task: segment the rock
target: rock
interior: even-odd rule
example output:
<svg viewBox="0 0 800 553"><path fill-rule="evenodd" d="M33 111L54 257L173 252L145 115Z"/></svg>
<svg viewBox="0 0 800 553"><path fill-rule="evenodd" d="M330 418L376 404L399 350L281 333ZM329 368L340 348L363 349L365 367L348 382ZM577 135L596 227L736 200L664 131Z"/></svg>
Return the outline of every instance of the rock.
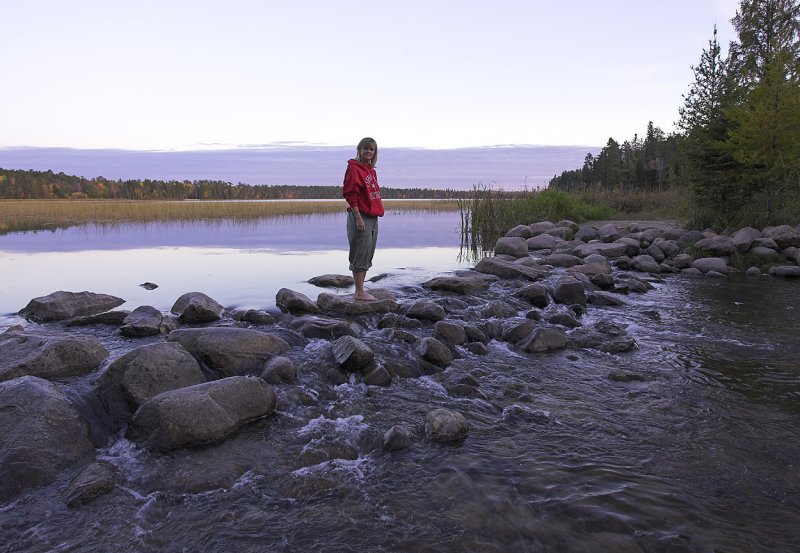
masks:
<svg viewBox="0 0 800 553"><path fill-rule="evenodd" d="M362 382L365 384L375 386L382 386L386 387L391 385L392 377L388 370L382 365L378 365L371 369L367 368L362 378Z"/></svg>
<svg viewBox="0 0 800 553"><path fill-rule="evenodd" d="M502 420L507 423L513 424L518 423L549 424L551 421L550 413L546 411L534 410L517 404L513 404L503 409L502 416Z"/></svg>
<svg viewBox="0 0 800 553"><path fill-rule="evenodd" d="M613 242L623 237L624 234L620 228L616 224L612 223L608 223L599 228L599 238L604 242Z"/></svg>
<svg viewBox="0 0 800 553"><path fill-rule="evenodd" d="M655 243L661 250L663 252L667 259L672 259L680 252L680 247L675 240L657 240Z"/></svg>
<svg viewBox="0 0 800 553"><path fill-rule="evenodd" d="M761 270L757 267L750 267L745 271L745 275L749 277L757 277L761 275Z"/></svg>
<svg viewBox="0 0 800 553"><path fill-rule="evenodd" d="M334 358L344 371L358 371L366 367L374 358L374 352L365 344L360 340L351 336L342 336L332 343L331 347Z"/></svg>
<svg viewBox="0 0 800 553"><path fill-rule="evenodd" d="M69 334L41 335L30 332L23 331L0 334L0 382L26 375L35 376L46 379L85 374L99 367L108 356L108 352L95 336L85 336Z"/></svg>
<svg viewBox="0 0 800 553"><path fill-rule="evenodd" d="M567 269L570 274L580 273L591 277L600 274L606 274L610 275L612 272L612 267L606 258L598 254L591 254L584 259L584 263Z"/></svg>
<svg viewBox="0 0 800 553"><path fill-rule="evenodd" d="M289 383L295 381L297 372L294 364L289 358L276 355L269 360L261 376L264 380L273 385Z"/></svg>
<svg viewBox="0 0 800 553"><path fill-rule="evenodd" d="M150 282L146 282L139 285L139 286L147 290L153 290L158 288L159 287L157 284Z"/></svg>
<svg viewBox="0 0 800 553"><path fill-rule="evenodd" d="M779 258L778 253L773 249L759 246L750 249L749 253L755 256L766 258L766 260L778 260Z"/></svg>
<svg viewBox="0 0 800 553"><path fill-rule="evenodd" d="M578 246L576 250L577 255L581 257L585 257L592 254L599 254L607 258L614 258L619 257L627 253L628 246L623 243L611 243L594 242Z"/></svg>
<svg viewBox="0 0 800 553"><path fill-rule="evenodd" d="M762 247L769 248L775 250L779 250L777 243L773 239L769 238L758 238L753 240L751 244L751 249L755 247Z"/></svg>
<svg viewBox="0 0 800 553"><path fill-rule="evenodd" d="M792 246L796 247L800 247L800 231L788 225L781 225L770 229L765 229L763 234L765 238L770 238L775 241L778 250L782 250Z"/></svg>
<svg viewBox="0 0 800 553"><path fill-rule="evenodd" d="M556 253L543 257L542 259L544 263L557 267L570 267L581 264L582 260L578 257L573 255Z"/></svg>
<svg viewBox="0 0 800 553"><path fill-rule="evenodd" d="M240 310L233 313L233 319L237 321L246 322L259 325L266 325L275 324L276 320L274 316L266 311L254 309L248 309L246 310Z"/></svg>
<svg viewBox="0 0 800 553"><path fill-rule="evenodd" d="M536 280L542 277L547 272L541 268L530 267L501 259L496 257L485 257L476 265L474 270L481 273L492 274L502 278L526 278L530 280Z"/></svg>
<svg viewBox="0 0 800 553"><path fill-rule="evenodd" d="M319 313L319 307L306 296L304 294L285 288L281 288L276 295L276 305L282 311L294 315Z"/></svg>
<svg viewBox="0 0 800 553"><path fill-rule="evenodd" d="M632 268L642 272L657 273L661 273L661 267L652 256L644 254L635 256L632 261Z"/></svg>
<svg viewBox="0 0 800 553"><path fill-rule="evenodd" d="M723 236L714 236L716 237L707 238L697 241L694 246L710 256L718 257L719 256L727 256L734 252L734 244L730 238Z"/></svg>
<svg viewBox="0 0 800 553"><path fill-rule="evenodd" d="M111 491L114 487L117 476L116 472L112 465L105 462L93 462L86 467L72 480L63 493L63 497L66 504L71 507L75 507L83 505L98 497Z"/></svg>
<svg viewBox="0 0 800 553"><path fill-rule="evenodd" d="M349 275L331 274L326 274L311 278L307 282L313 285L321 287L346 288L354 285L354 281L353 277Z"/></svg>
<svg viewBox="0 0 800 553"><path fill-rule="evenodd" d="M470 342L466 344L467 350L477 355L488 355L489 351L486 345L480 342Z"/></svg>
<svg viewBox="0 0 800 553"><path fill-rule="evenodd" d="M473 276L457 276L437 277L422 283L423 287L430 290L449 292L465 295L472 294L485 290L489 287L489 283L483 278L478 273Z"/></svg>
<svg viewBox="0 0 800 553"><path fill-rule="evenodd" d="M210 328L182 329L171 332L167 337L167 342L177 342L199 361L222 377L236 376L247 374L261 374L267 362L272 356L281 354L290 346L281 338L253 329L225 327L208 327Z"/></svg>
<svg viewBox="0 0 800 553"><path fill-rule="evenodd" d="M742 253L743 253L749 250L753 240L762 237L762 233L758 230L751 227L745 227L737 231L732 238L732 242L736 251Z"/></svg>
<svg viewBox="0 0 800 553"><path fill-rule="evenodd" d="M800 278L800 266L793 266L774 266L769 269L769 275L777 277L786 278Z"/></svg>
<svg viewBox="0 0 800 553"><path fill-rule="evenodd" d="M514 343L518 342L528 336L533 331L535 327L532 321L528 319L516 319L514 320L508 321L503 325L502 332L500 339L505 342Z"/></svg>
<svg viewBox="0 0 800 553"><path fill-rule="evenodd" d="M665 254L658 244L651 244L644 252L651 257L655 262L660 263L665 260L667 256Z"/></svg>
<svg viewBox="0 0 800 553"><path fill-rule="evenodd" d="M697 269L704 273L708 273L710 271L714 271L718 273L725 274L729 271L725 260L717 257L710 257L708 258L703 258L697 259L692 263L692 267Z"/></svg>
<svg viewBox="0 0 800 553"><path fill-rule="evenodd" d="M179 297L169 311L176 315L181 322L192 324L210 322L219 320L224 310L224 307L208 296L200 292L189 292Z"/></svg>
<svg viewBox="0 0 800 553"><path fill-rule="evenodd" d="M576 347L589 348L610 353L615 353L628 351L636 345L635 340L626 333L623 327L607 319L602 319L590 326L586 326L573 330L570 334L570 338Z"/></svg>
<svg viewBox="0 0 800 553"><path fill-rule="evenodd" d="M57 291L46 296L34 298L20 311L19 315L30 321L41 322L48 322L68 319L76 317L93 315L107 311L124 303L123 299L110 295L93 293L88 291L78 292Z"/></svg>
<svg viewBox="0 0 800 553"><path fill-rule="evenodd" d="M497 318L507 318L514 317L518 314L518 309L501 300L494 300L489 302L479 310L480 317L484 319Z"/></svg>
<svg viewBox="0 0 800 553"><path fill-rule="evenodd" d="M543 285L538 283L534 283L526 286L514 294L517 297L523 298L536 307L545 308L549 303L549 298L546 287Z"/></svg>
<svg viewBox="0 0 800 553"><path fill-rule="evenodd" d="M547 234L541 234L527 239L526 242L528 250L534 250L553 249L562 240L551 235Z"/></svg>
<svg viewBox="0 0 800 553"><path fill-rule="evenodd" d="M307 338L319 338L329 340L333 340L343 336L352 336L357 337L363 334L363 328L356 323L337 319L316 316L310 315L306 315L295 319L290 322L290 328L299 332Z"/></svg>
<svg viewBox="0 0 800 553"><path fill-rule="evenodd" d="M673 266L677 269L686 269L691 267L693 259L692 259L691 255L687 254L679 254L674 257Z"/></svg>
<svg viewBox="0 0 800 553"><path fill-rule="evenodd" d="M591 276L590 281L595 285L601 289L606 290L612 289L615 284L613 276L610 274L603 273L599 273Z"/></svg>
<svg viewBox="0 0 800 553"><path fill-rule="evenodd" d="M564 219L556 223L556 227L560 227L567 228L573 231L574 232L578 231L579 227L579 225L573 221Z"/></svg>
<svg viewBox="0 0 800 553"><path fill-rule="evenodd" d="M276 408L276 396L270 385L259 377L235 376L166 392L154 397L139 408L133 419L128 433L130 438L153 450L166 451L178 448L215 442L234 432L245 423L271 414Z"/></svg>
<svg viewBox="0 0 800 553"><path fill-rule="evenodd" d="M161 333L161 324L163 317L161 312L153 307L149 306L139 306L125 318L123 322L123 326L119 328L121 335L129 337L141 337L157 335Z"/></svg>
<svg viewBox="0 0 800 553"><path fill-rule="evenodd" d="M727 278L727 274L712 270L707 271L704 276L712 278Z"/></svg>
<svg viewBox="0 0 800 553"><path fill-rule="evenodd" d="M451 364L453 360L453 354L447 346L440 341L432 337L425 337L418 342L417 346L417 350L421 357L425 360L440 368L444 368Z"/></svg>
<svg viewBox="0 0 800 553"><path fill-rule="evenodd" d="M604 293L600 292L594 292L588 295L587 302L590 304L600 306L607 306L616 307L626 305L623 301L616 297L609 294Z"/></svg>
<svg viewBox="0 0 800 553"><path fill-rule="evenodd" d="M0 474L0 502L7 502L26 489L51 483L62 469L94 454L94 447L88 438L88 428L67 397L55 384L34 376L25 376L0 383Z"/></svg>
<svg viewBox="0 0 800 553"><path fill-rule="evenodd" d="M629 371L623 370L615 370L608 374L608 378L613 381L618 382L632 382L634 381L643 382L647 380L646 376L641 374Z"/></svg>
<svg viewBox="0 0 800 553"><path fill-rule="evenodd" d="M446 443L456 442L465 439L469 431L469 423L462 414L452 410L443 408L438 408L427 413L425 423L425 432L429 439L435 442Z"/></svg>
<svg viewBox="0 0 800 553"><path fill-rule="evenodd" d="M576 239L584 242L588 242L592 240L596 240L600 238L600 234L597 228L590 225L584 225L579 227L574 237Z"/></svg>
<svg viewBox="0 0 800 553"><path fill-rule="evenodd" d="M124 320L131 312L123 309L118 311L109 311L94 315L76 317L68 321L65 325L66 327L85 326L96 324L100 324L114 326L121 326Z"/></svg>
<svg viewBox="0 0 800 553"><path fill-rule="evenodd" d="M562 326L570 328L575 328L583 325L570 313L562 312L558 312L551 315L546 319L549 324Z"/></svg>
<svg viewBox="0 0 800 553"><path fill-rule="evenodd" d="M534 223L529 226L531 236L535 236L543 233L555 227L553 223L549 221L542 221L540 222Z"/></svg>
<svg viewBox="0 0 800 553"><path fill-rule="evenodd" d="M520 237L526 239L531 237L530 226L528 225L517 225L505 234L506 237Z"/></svg>
<svg viewBox="0 0 800 553"><path fill-rule="evenodd" d="M123 355L110 364L97 381L97 393L114 422L114 432L123 426L141 405L159 394L171 390L202 383L207 381L199 365L189 352L179 344L162 342L139 347Z"/></svg>
<svg viewBox="0 0 800 553"><path fill-rule="evenodd" d="M459 345L463 344L467 341L465 328L457 323L450 321L446 321L442 320L435 323L434 328L433 337L441 341L453 345Z"/></svg>
<svg viewBox="0 0 800 553"><path fill-rule="evenodd" d="M528 254L528 246L525 239L520 237L509 237L505 236L498 239L494 249L496 255L501 254L509 255L516 258L526 257Z"/></svg>
<svg viewBox="0 0 800 553"><path fill-rule="evenodd" d="M564 332L558 329L549 327L538 327L529 336L517 344L523 351L530 353L538 353L555 350L562 349L567 346L569 340Z"/></svg>
<svg viewBox="0 0 800 553"><path fill-rule="evenodd" d="M397 360L385 360L384 368L388 371L390 375L402 378L418 378L424 374L418 365L409 362Z"/></svg>
<svg viewBox="0 0 800 553"><path fill-rule="evenodd" d="M574 304L586 304L586 299L584 285L573 277L569 276L563 276L558 278L553 287L553 297L556 302L569 305Z"/></svg>
<svg viewBox="0 0 800 553"><path fill-rule="evenodd" d="M396 451L410 447L413 443L413 437L411 432L406 426L396 425L386 431L383 438L384 448L390 451Z"/></svg>
<svg viewBox="0 0 800 553"><path fill-rule="evenodd" d="M405 316L412 318L427 321L437 322L444 319L446 314L444 309L440 306L430 301L418 301L411 305L407 311Z"/></svg>
<svg viewBox="0 0 800 553"><path fill-rule="evenodd" d="M377 323L377 328L381 329L386 328L419 328L422 324L419 319L414 319L395 313L388 313Z"/></svg>
<svg viewBox="0 0 800 553"><path fill-rule="evenodd" d="M679 246L684 246L695 245L697 242L706 238L705 234L702 232L693 230L685 233L678 239Z"/></svg>
<svg viewBox="0 0 800 553"><path fill-rule="evenodd" d="M375 301L357 301L352 294L343 296L327 293L323 293L318 296L317 305L322 311L335 313L339 313L353 316L386 313L394 311L399 307L393 296L389 293L380 289L374 289L369 292L378 299ZM382 298L380 293L384 292Z"/></svg>
<svg viewBox="0 0 800 553"><path fill-rule="evenodd" d="M630 257L634 257L641 254L641 244L639 240L629 237L623 237L618 239L613 243L617 244L621 244L625 245L625 254Z"/></svg>

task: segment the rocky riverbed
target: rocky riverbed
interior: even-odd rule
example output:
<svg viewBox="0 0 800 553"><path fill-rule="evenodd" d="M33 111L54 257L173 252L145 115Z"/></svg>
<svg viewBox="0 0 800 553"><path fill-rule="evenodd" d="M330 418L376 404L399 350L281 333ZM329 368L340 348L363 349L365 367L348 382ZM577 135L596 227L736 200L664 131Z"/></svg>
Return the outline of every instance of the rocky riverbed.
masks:
<svg viewBox="0 0 800 553"><path fill-rule="evenodd" d="M32 301L19 313L30 322L0 334L0 474L0 502L12 502L41 486L56 485L65 504L77 507L118 489L147 491L141 482L129 480L111 458L97 455L122 440L152 453L148 458L156 465L176 451L186 451L182 462L188 465L209 446L222 443L256 421L267 424L278 413L310 408L306 417L323 414L336 397L330 390L349 382L391 391L393 380L427 377L439 383L451 397L493 401L475 375L447 371L455 361L491 355L491 344L501 344L520 355L533 357L561 350L587 350L621 355L637 346L635 339L613 317L596 320L585 315L595 307L625 309L629 295L645 293L677 271L708 279L732 278L731 260L738 256L764 260L741 278L800 278L800 231L796 228L742 229L730 236L672 228L621 225L583 226L563 221L519 225L496 243L494 256L482 259L474 268L396 289L372 288L378 302L360 302L335 291L351 285L346 275L321 275L313 281L324 289L315 300L286 288L277 292L274 310L230 311L206 295L196 291L179 297L168 314L146 305L129 312L113 310L125 300L97 293L60 291ZM370 450L402 450L422 441L456 445L470 439L470 411L433 405L413 423L394 424L364 432L357 445L317 436L292 461L301 467L337 459L353 459ZM230 485L230 479L193 472L199 481L185 485L189 488L206 489ZM650 378L641 371L622 367L607 374L613 382L635 382ZM518 409L517 415L531 422L548 414Z"/></svg>

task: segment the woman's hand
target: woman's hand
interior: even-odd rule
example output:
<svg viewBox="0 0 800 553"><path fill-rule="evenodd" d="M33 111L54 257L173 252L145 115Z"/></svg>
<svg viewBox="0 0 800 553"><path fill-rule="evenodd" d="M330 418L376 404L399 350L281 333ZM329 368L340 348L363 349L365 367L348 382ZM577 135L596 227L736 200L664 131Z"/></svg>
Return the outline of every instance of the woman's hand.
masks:
<svg viewBox="0 0 800 553"><path fill-rule="evenodd" d="M362 232L365 230L365 224L363 219L361 215L357 210L354 214L355 218L356 225L357 231Z"/></svg>

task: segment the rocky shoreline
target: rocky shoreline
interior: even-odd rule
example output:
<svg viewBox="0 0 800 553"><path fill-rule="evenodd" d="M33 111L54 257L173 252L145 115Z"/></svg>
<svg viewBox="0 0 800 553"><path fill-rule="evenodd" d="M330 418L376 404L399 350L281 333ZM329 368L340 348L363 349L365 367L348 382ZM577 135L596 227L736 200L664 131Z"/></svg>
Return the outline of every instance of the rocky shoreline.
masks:
<svg viewBox="0 0 800 553"><path fill-rule="evenodd" d="M447 369L455 359L489 354L489 342L502 342L523 355L537 355L556 350L589 348L619 354L637 346L623 326L605 318L584 325L586 311L598 306L624 308L627 294L646 293L667 275L680 272L707 278L728 278L738 271L730 266L733 258L753 260L769 268L765 275L757 265L747 269L742 278L800 278L800 228L787 225L759 230L746 227L729 236L642 224L592 226L563 221L518 225L497 242L494 256L482 259L474 268L395 290L372 289L376 302L354 302L351 295L322 292L315 301L293 290L281 289L275 297L276 310L229 310L199 291L178 297L168 314L148 305L130 311L114 310L126 300L103 294L61 291L33 300L19 312L30 324L14 326L0 336L0 472L0 502L12 501L27 490L54 482L64 472L72 480L61 492L67 505L78 506L127 483L111 463L97 459L97 450L123 437L156 454L219 443L248 423L272 416L282 403L307 401L293 386L304 371L313 371L324 402L324 388L355 380L369 386L390 386L394 378L438 377L451 396L485 398L478 382L468 375L449 375ZM454 444L469 438L469 414L439 407L421 414L418 427L397 426L381 429L373 448L400 450L419 440ZM352 282L344 275L322 275L311 280L322 288L347 288ZM298 462L307 465L337 457L343 452L310 448ZM313 366L295 361L311 341L327 343ZM640 379L641 374L616 370L609 378L620 381Z"/></svg>

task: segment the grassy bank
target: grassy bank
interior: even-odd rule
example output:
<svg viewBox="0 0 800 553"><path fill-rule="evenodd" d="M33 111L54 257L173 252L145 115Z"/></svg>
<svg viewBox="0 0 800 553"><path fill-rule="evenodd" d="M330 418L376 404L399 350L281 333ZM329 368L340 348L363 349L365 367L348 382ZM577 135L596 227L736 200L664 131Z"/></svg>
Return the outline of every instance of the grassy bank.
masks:
<svg viewBox="0 0 800 553"><path fill-rule="evenodd" d="M289 200L267 201L147 201L105 200L2 200L0 204L0 233L31 230L61 228L90 223L108 224L130 222L186 221L216 219L254 220L264 218L321 213L342 212L346 207L344 200L330 201L297 201ZM385 209L404 209L440 211L459 209L456 200L384 200Z"/></svg>

